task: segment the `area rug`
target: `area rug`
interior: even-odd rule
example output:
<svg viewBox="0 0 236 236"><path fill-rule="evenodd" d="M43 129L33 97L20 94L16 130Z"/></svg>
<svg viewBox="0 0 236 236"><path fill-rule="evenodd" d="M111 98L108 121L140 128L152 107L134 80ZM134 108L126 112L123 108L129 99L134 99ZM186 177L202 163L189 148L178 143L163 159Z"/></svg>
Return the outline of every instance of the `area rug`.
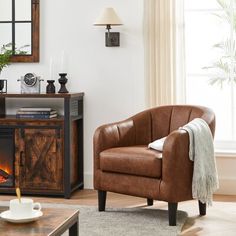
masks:
<svg viewBox="0 0 236 236"><path fill-rule="evenodd" d="M96 207L83 206L77 205L55 204L46 204L42 204L43 208L73 208L79 209L80 213L79 218L79 235L82 236L175 236L180 234L183 225L187 218L187 213L182 211L178 211L177 220L177 226L168 226L168 214L167 210L160 210L155 208L149 207L125 208L120 209L112 208L107 208L105 212L98 212ZM68 236L68 231L62 235L64 236ZM4 202L0 202L2 206ZM7 205L6 201L4 205Z"/></svg>
<svg viewBox="0 0 236 236"><path fill-rule="evenodd" d="M82 236L175 236L180 234L183 225L187 218L187 213L182 211L178 211L177 222L177 226L168 226L168 214L167 210L152 209L152 207L122 208L107 208L105 212L98 212L97 207L92 207L76 205L56 204L43 204L43 207L55 207L74 208L79 209L80 213L79 220L79 235ZM66 233L62 236L66 236L69 234Z"/></svg>

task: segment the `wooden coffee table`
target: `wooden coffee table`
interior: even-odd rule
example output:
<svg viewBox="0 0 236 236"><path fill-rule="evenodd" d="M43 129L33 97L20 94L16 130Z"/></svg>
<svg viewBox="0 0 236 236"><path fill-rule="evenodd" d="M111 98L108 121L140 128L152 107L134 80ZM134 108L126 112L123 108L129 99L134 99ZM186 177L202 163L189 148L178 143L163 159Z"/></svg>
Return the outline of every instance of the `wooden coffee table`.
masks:
<svg viewBox="0 0 236 236"><path fill-rule="evenodd" d="M75 209L59 208L42 208L43 216L36 221L29 223L17 224L6 222L0 219L0 235L3 236L58 236L62 234L67 230L69 230L69 236L78 236L79 234L78 221L79 217L79 211ZM0 207L0 212L8 210L8 207Z"/></svg>

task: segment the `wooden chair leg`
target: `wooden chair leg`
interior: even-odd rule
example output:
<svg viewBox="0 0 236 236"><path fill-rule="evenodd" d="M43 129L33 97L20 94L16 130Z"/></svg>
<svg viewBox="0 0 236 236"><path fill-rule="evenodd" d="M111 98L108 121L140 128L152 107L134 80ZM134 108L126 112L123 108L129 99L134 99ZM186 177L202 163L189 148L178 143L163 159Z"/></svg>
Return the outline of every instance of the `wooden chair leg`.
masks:
<svg viewBox="0 0 236 236"><path fill-rule="evenodd" d="M206 215L206 204L205 204L200 201L198 201L199 207L199 214L203 216L204 215Z"/></svg>
<svg viewBox="0 0 236 236"><path fill-rule="evenodd" d="M98 190L98 210L101 211L105 211L106 201L106 197L107 193L106 191Z"/></svg>
<svg viewBox="0 0 236 236"><path fill-rule="evenodd" d="M151 199L147 198L147 204L148 206L152 206L153 204L153 199Z"/></svg>
<svg viewBox="0 0 236 236"><path fill-rule="evenodd" d="M172 226L176 226L176 221L177 209L178 203L168 203L168 209L169 221L169 225Z"/></svg>

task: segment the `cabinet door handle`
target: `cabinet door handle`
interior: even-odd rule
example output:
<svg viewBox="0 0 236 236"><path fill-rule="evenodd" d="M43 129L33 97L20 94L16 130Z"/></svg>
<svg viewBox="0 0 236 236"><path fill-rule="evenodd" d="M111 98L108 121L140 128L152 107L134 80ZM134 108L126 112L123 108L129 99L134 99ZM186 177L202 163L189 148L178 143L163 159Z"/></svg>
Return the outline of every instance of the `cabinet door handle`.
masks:
<svg viewBox="0 0 236 236"><path fill-rule="evenodd" d="M24 166L24 152L22 150L20 153L20 166Z"/></svg>
<svg viewBox="0 0 236 236"><path fill-rule="evenodd" d="M61 132L60 128L57 128L56 131L56 135L59 140L61 137Z"/></svg>
<svg viewBox="0 0 236 236"><path fill-rule="evenodd" d="M25 135L25 131L22 127L20 130L20 132L21 138L24 139Z"/></svg>

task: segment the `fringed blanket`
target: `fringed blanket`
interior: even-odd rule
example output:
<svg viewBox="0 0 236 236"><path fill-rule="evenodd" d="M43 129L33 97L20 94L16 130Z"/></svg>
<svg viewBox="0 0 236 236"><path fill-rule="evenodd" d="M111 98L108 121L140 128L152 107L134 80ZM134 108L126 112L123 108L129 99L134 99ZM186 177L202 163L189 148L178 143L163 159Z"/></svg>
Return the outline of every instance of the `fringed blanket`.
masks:
<svg viewBox="0 0 236 236"><path fill-rule="evenodd" d="M191 161L194 161L194 165L192 185L192 193L193 197L208 205L212 205L212 196L215 191L219 187L218 178L214 153L213 139L211 131L207 123L203 119L197 118L180 128L187 131L189 135L189 157Z"/></svg>

